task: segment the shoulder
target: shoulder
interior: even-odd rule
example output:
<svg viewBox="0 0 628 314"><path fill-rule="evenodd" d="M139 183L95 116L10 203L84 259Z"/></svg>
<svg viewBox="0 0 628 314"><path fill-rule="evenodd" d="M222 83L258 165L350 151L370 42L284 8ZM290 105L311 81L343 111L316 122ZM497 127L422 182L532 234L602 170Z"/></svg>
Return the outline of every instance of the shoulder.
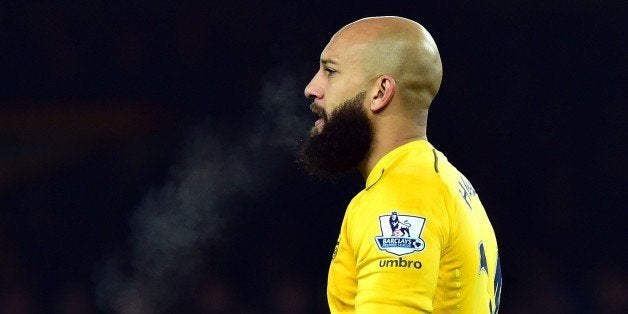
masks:
<svg viewBox="0 0 628 314"><path fill-rule="evenodd" d="M445 191L442 179L439 174L435 169L433 160L424 154L408 154L408 156L398 160L383 170L380 179L368 189L368 193L374 195L388 198L395 197L405 199L405 198L426 197L441 197Z"/></svg>

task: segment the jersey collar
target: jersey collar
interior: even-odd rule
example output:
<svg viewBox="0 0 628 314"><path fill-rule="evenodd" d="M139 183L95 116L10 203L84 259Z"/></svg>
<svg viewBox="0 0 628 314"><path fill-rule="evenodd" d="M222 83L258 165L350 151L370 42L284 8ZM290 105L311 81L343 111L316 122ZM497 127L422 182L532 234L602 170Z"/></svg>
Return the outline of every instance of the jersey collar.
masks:
<svg viewBox="0 0 628 314"><path fill-rule="evenodd" d="M401 155L411 150L416 149L420 150L425 149L432 150L433 146L426 140L418 140L416 141L412 141L396 148L392 150L385 155L378 161L369 174L367 178L365 187L367 191L382 178L386 169Z"/></svg>

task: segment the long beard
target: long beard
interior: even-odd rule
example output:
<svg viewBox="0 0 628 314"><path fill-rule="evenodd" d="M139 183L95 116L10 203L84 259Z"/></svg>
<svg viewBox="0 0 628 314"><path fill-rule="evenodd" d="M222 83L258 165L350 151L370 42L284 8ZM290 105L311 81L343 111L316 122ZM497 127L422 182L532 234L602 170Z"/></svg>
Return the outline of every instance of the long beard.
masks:
<svg viewBox="0 0 628 314"><path fill-rule="evenodd" d="M311 174L324 180L333 179L353 169L365 159L370 149L373 137L373 127L363 106L366 92L362 91L354 97L343 102L332 114L330 119L325 118L325 125L320 133L313 132L309 138L304 141L300 151L299 163Z"/></svg>

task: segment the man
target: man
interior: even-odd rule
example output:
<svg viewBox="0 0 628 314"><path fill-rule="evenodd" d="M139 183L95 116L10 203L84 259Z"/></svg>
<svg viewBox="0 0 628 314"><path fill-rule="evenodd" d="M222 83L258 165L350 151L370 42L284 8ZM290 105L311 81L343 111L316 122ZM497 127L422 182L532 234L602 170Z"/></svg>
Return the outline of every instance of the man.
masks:
<svg viewBox="0 0 628 314"><path fill-rule="evenodd" d="M305 96L313 100L310 109L321 118L316 122L302 148L301 162L311 173L324 177L331 177L355 168L365 177L365 187L350 203L345 214L329 271L327 294L331 313L497 313L501 286L501 274L494 231L477 194L469 182L446 158L427 141L426 132L428 110L440 86L442 75L441 61L435 42L425 28L413 21L398 17L373 17L359 20L344 27L333 36L321 54L319 70L305 89Z"/></svg>

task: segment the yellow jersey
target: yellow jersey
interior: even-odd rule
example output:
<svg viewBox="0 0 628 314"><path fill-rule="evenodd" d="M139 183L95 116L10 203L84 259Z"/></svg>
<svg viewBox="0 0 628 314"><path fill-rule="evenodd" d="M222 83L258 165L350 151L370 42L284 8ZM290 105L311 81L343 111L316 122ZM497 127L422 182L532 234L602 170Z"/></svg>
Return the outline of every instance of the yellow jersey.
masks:
<svg viewBox="0 0 628 314"><path fill-rule="evenodd" d="M421 140L408 143L393 150L379 160L367 178L365 189L353 198L346 211L329 270L327 294L331 313L396 313L497 313L501 289L501 275L496 238L491 224L475 190L467 179L438 151L427 141Z"/></svg>

